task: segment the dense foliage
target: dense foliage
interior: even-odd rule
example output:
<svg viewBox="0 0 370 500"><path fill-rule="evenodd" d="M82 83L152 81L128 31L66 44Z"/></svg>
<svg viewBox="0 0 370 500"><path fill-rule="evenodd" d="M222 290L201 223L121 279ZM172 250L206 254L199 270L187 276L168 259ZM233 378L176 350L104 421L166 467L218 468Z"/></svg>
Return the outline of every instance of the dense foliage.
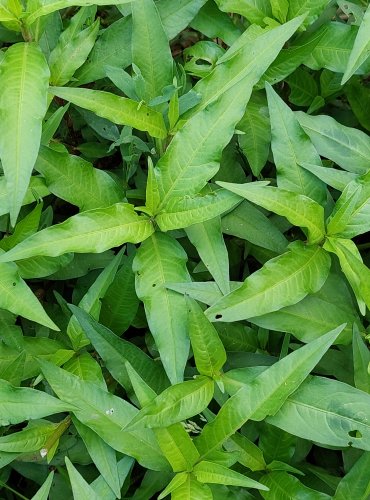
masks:
<svg viewBox="0 0 370 500"><path fill-rule="evenodd" d="M242 499L368 500L370 496L370 378L369 370L370 246L366 236L370 228L370 11L367 1L285 0L98 0L92 6L85 0L0 0L0 232L0 482L2 499L131 499L170 498L175 500Z"/></svg>

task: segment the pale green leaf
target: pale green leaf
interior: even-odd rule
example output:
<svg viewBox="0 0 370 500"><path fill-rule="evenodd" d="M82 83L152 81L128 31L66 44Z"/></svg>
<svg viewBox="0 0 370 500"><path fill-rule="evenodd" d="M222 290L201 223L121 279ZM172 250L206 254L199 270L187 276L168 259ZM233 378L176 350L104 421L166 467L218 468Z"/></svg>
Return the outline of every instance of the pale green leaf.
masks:
<svg viewBox="0 0 370 500"><path fill-rule="evenodd" d="M71 217L64 222L45 229L28 238L6 253L0 256L0 262L5 262L29 258L35 256L58 256L68 252L87 253L100 253L110 248L121 245L126 242L137 243L148 238L154 229L149 219L145 216L138 216L131 205L126 203L118 203L109 207L87 211Z"/></svg>
<svg viewBox="0 0 370 500"><path fill-rule="evenodd" d="M201 461L194 466L193 473L198 481L204 483L211 483L245 487L246 488L255 488L261 490L268 490L265 486L260 483L249 478L239 473L218 464L207 461Z"/></svg>
<svg viewBox="0 0 370 500"><path fill-rule="evenodd" d="M311 24L321 13L328 5L328 0L289 0L289 8L288 12L287 19L292 19L298 16L303 14L307 14L305 21L305 25Z"/></svg>
<svg viewBox="0 0 370 500"><path fill-rule="evenodd" d="M50 192L46 185L44 180L40 177L32 176L24 198L23 197L22 205L28 205L50 194ZM6 185L6 181L5 176L0 176L0 216L1 216L10 212L8 196L9 194Z"/></svg>
<svg viewBox="0 0 370 500"><path fill-rule="evenodd" d="M57 432L60 423L52 423L45 420L39 420L34 422L33 422L21 431L8 434L4 436L0 437L0 450L7 452L22 452L26 453L44 450L48 441L52 439L53 435Z"/></svg>
<svg viewBox="0 0 370 500"><path fill-rule="evenodd" d="M163 118L160 113L145 105L141 105L137 102L125 97L121 97L111 93L98 90L93 90L85 88L50 87L49 92L52 94L90 111L101 117L109 120L114 123L122 125L127 125L149 133L152 137L165 138L167 133Z"/></svg>
<svg viewBox="0 0 370 500"><path fill-rule="evenodd" d="M107 390L107 386L99 362L92 357L92 355L85 351L80 351L80 353L74 356L69 360L63 364L63 368L69 372L77 376L82 380L85 380L93 382L100 387L105 390Z"/></svg>
<svg viewBox="0 0 370 500"><path fill-rule="evenodd" d="M179 3L176 3L171 0L159 0L156 5L160 15L161 22L169 40L173 39L178 34L184 29L185 29L195 16L203 5L206 3L206 0L183 0Z"/></svg>
<svg viewBox="0 0 370 500"><path fill-rule="evenodd" d="M357 460L350 470L341 480L333 497L334 500L346 500L349 498L355 498L359 500L368 500L370 493L370 479L368 474L370 465L370 452L367 451Z"/></svg>
<svg viewBox="0 0 370 500"><path fill-rule="evenodd" d="M224 189L220 189L208 194L200 194L192 196L173 197L168 201L163 210L156 216L155 220L161 230L165 231L182 228L187 228L192 225L204 222L214 218L231 209L241 202L240 198Z"/></svg>
<svg viewBox="0 0 370 500"><path fill-rule="evenodd" d="M186 229L186 234L191 242L197 250L204 264L214 278L218 286L223 294L227 294L230 290L229 277L229 262L228 253L221 230L222 229L220 217L208 221L191 226Z"/></svg>
<svg viewBox="0 0 370 500"><path fill-rule="evenodd" d="M260 448L241 433L236 433L224 442L224 448L229 451L237 452L238 456L238 462L253 471L258 471L266 469L266 464L264 459L263 454Z"/></svg>
<svg viewBox="0 0 370 500"><path fill-rule="evenodd" d="M349 79L368 58L370 54L370 6L368 6L360 26L350 54L347 66L342 79L342 85L348 81Z"/></svg>
<svg viewBox="0 0 370 500"><path fill-rule="evenodd" d="M188 480L189 476L189 474L185 472L180 472L174 476L170 482L167 486L158 497L158 500L160 500L166 497L167 495L172 493L178 488L179 488ZM170 499L173 499L173 494L172 494Z"/></svg>
<svg viewBox="0 0 370 500"><path fill-rule="evenodd" d="M300 111L295 113L301 126L309 137L320 155L330 159L336 163L342 168L350 172L361 174L365 174L370 167L370 137L360 130L342 125L330 116L322 115L313 116Z"/></svg>
<svg viewBox="0 0 370 500"><path fill-rule="evenodd" d="M292 110L283 101L268 83L266 89L268 100L269 112L271 124L272 138L271 146L275 162L277 173L277 183L279 187L298 194L304 195L322 205L326 202L326 189L324 183L312 174L299 165L303 161L321 166L321 162L320 157L313 145L302 129Z"/></svg>
<svg viewBox="0 0 370 500"><path fill-rule="evenodd" d="M77 470L66 455L65 461L71 484L73 493L73 498L81 500L98 500L99 497L97 496L91 486L87 483L83 477Z"/></svg>
<svg viewBox="0 0 370 500"><path fill-rule="evenodd" d="M311 500L330 500L330 496L324 493L317 491L306 486L295 477L283 471L273 471L261 478L261 482L269 488L270 492L261 492L262 497L267 500L275 500L279 498L279 500L289 500L301 498L305 498ZM279 497L276 497L278 492Z"/></svg>
<svg viewBox="0 0 370 500"><path fill-rule="evenodd" d="M191 344L197 369L199 373L213 378L219 375L219 373L226 361L226 352L215 328L205 316L203 311L197 303L192 299L188 298L187 302L189 313L189 325L188 325Z"/></svg>
<svg viewBox="0 0 370 500"><path fill-rule="evenodd" d="M272 13L271 10L271 6L269 0L215 0L220 10L226 12L234 12L243 15L251 23L262 24L263 20L267 17L271 17Z"/></svg>
<svg viewBox="0 0 370 500"><path fill-rule="evenodd" d="M37 204L35 208L17 223L14 229L14 232L6 238L3 238L0 242L0 248L6 251L10 249L20 242L33 234L37 232L39 226L41 214L42 214L43 202Z"/></svg>
<svg viewBox="0 0 370 500"><path fill-rule="evenodd" d="M24 387L18 388L5 381L0 379L0 397L2 404L0 408L0 426L6 426L12 424L17 424L27 420L40 418L57 413L69 411L77 407L61 401L44 392L29 388Z"/></svg>
<svg viewBox="0 0 370 500"><path fill-rule="evenodd" d="M186 480L183 484L173 491L171 496L171 500L191 500L196 498L198 500L213 500L213 495L211 489L205 484L200 483L195 479L193 475L188 474Z"/></svg>
<svg viewBox="0 0 370 500"><path fill-rule="evenodd" d="M327 167L301 162L300 165L307 170L308 170L315 175L326 184L340 191L343 191L347 185L358 177L358 174L334 168Z"/></svg>
<svg viewBox="0 0 370 500"><path fill-rule="evenodd" d="M37 492L31 499L32 500L48 500L49 496L50 488L51 488L54 476L54 471L51 471L48 476L47 478L41 487Z"/></svg>
<svg viewBox="0 0 370 500"><path fill-rule="evenodd" d="M50 72L45 59L41 51L35 43L19 43L11 46L7 51L0 67L0 155L5 176L7 181L8 201L12 225L14 226L29 184L31 175L37 156L41 140L42 122L47 109L47 91Z"/></svg>
<svg viewBox="0 0 370 500"><path fill-rule="evenodd" d="M248 419L263 420L266 416L275 414L281 407L287 398L297 389L337 337L342 328L340 327L283 358L263 372L249 385L240 389L237 393L224 403L215 419L204 427L202 433L196 440L196 444L203 457L219 447L222 443L239 429Z"/></svg>
<svg viewBox="0 0 370 500"><path fill-rule="evenodd" d="M221 182L217 182L220 186L224 187L258 205L277 214L285 217L293 224L307 229L309 243L312 244L321 242L325 235L324 220L324 211L323 207L313 200L304 195L299 194L283 189L270 186L266 186L267 182L262 181L244 184L238 184Z"/></svg>
<svg viewBox="0 0 370 500"><path fill-rule="evenodd" d="M159 13L154 0L136 0L132 5L132 22L133 26L132 35L132 62L138 67L145 82L144 91L139 97L147 102L161 94L164 87L168 85L172 84L173 74L173 61L167 36L164 30Z"/></svg>
<svg viewBox="0 0 370 500"><path fill-rule="evenodd" d="M116 500L116 496L108 485L105 481L101 474L90 485L98 496L100 498L104 498L104 500ZM117 465L118 467L118 471L120 484L120 488L122 488L125 481L129 475L133 467L135 460L127 455L120 459Z"/></svg>
<svg viewBox="0 0 370 500"><path fill-rule="evenodd" d="M303 299L307 294L317 292L324 284L329 272L331 261L329 256L320 246L305 246L300 240L289 245L288 252L270 260L260 269L248 277L241 286L212 305L206 312L206 316L213 321L231 322L258 316L271 312L296 303Z"/></svg>
<svg viewBox="0 0 370 500"><path fill-rule="evenodd" d="M186 330L187 314L185 298L165 287L165 282L191 282L190 277L186 268L187 256L180 244L167 234L157 232L145 241L138 250L133 265L133 269L136 274L136 293L143 302L149 327L159 351L162 363L171 383L176 383L182 380L189 349L189 341Z"/></svg>

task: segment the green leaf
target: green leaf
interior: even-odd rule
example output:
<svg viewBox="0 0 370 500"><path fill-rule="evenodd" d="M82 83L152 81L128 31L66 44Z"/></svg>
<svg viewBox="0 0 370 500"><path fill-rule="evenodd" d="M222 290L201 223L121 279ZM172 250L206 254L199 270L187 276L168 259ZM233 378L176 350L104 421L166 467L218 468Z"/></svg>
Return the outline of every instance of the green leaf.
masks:
<svg viewBox="0 0 370 500"><path fill-rule="evenodd" d="M18 452L25 453L43 450L46 444L50 439L56 433L60 423L51 423L44 420L40 420L31 423L24 429L18 432L16 432L0 437L0 450L7 452Z"/></svg>
<svg viewBox="0 0 370 500"><path fill-rule="evenodd" d="M355 244L350 240L328 237L325 242L324 248L328 251L336 254L339 260L341 268L349 282L353 290L357 300L361 314L365 314L366 306L370 309L370 269L362 262L360 254Z"/></svg>
<svg viewBox="0 0 370 500"><path fill-rule="evenodd" d="M0 307L50 328L53 330L60 330L46 313L39 301L24 281L20 276L16 265L11 262L0 263ZM1 254L0 257L7 254Z"/></svg>
<svg viewBox="0 0 370 500"><path fill-rule="evenodd" d="M119 336L127 330L133 321L137 312L139 304L139 300L136 295L135 286L135 276L132 269L132 263L135 254L133 253L129 258L124 258L122 267L118 271L102 300L101 310L99 320L102 324Z"/></svg>
<svg viewBox="0 0 370 500"><path fill-rule="evenodd" d="M214 388L214 382L206 376L198 376L196 379L173 385L165 390L150 403L141 410L126 427L126 430L145 427L154 428L166 427L199 414L207 407L213 396Z"/></svg>
<svg viewBox="0 0 370 500"><path fill-rule="evenodd" d="M177 474L176 474L167 486L158 497L158 500L160 500L164 498L169 494L171 493L171 499L173 499L173 494L176 489L181 487L188 479L189 478L189 474L185 472L181 472ZM210 498L212 499L212 495ZM192 497L188 497L189 499Z"/></svg>
<svg viewBox="0 0 370 500"><path fill-rule="evenodd" d="M269 17L272 15L270 3L268 0L216 0L219 9L225 12L234 12L242 15L251 23L262 24L264 18Z"/></svg>
<svg viewBox="0 0 370 500"><path fill-rule="evenodd" d="M324 183L320 182L315 176L299 165L303 161L321 166L321 162L320 157L309 139L303 131L293 112L278 95L269 84L266 84L266 89L268 101L271 124L272 138L271 146L277 171L277 183L279 187L292 192L304 195L322 205L326 202L326 189Z"/></svg>
<svg viewBox="0 0 370 500"><path fill-rule="evenodd" d="M184 483L172 492L171 500L189 500L193 499L202 500L213 500L212 490L206 485L199 482L191 475L188 475Z"/></svg>
<svg viewBox="0 0 370 500"><path fill-rule="evenodd" d="M271 312L296 303L303 299L307 294L317 292L324 284L329 272L331 260L328 254L318 246L305 246L300 240L289 245L289 251L268 261L262 268L248 277L241 286L212 305L206 312L206 316L213 321L231 322L258 316Z"/></svg>
<svg viewBox="0 0 370 500"><path fill-rule="evenodd" d="M166 282L191 282L190 277L186 268L186 254L180 244L170 236L162 233L155 233L146 240L138 250L133 263L133 269L136 274L136 293L143 302L149 327L159 351L163 366L171 383L176 383L182 380L189 349L189 342L186 329L187 315L185 298L164 287Z"/></svg>
<svg viewBox="0 0 370 500"><path fill-rule="evenodd" d="M35 164L35 168L45 179L47 187L54 195L79 207L80 211L106 207L123 200L123 191L107 172L92 167L92 164L82 158L66 153L57 152L52 149L42 146Z"/></svg>
<svg viewBox="0 0 370 500"><path fill-rule="evenodd" d="M206 2L206 0L184 0L177 4L170 0L159 0L156 5L160 15L161 22L169 40L173 39L178 34L189 24L201 8Z"/></svg>
<svg viewBox="0 0 370 500"><path fill-rule="evenodd" d="M370 131L370 118L367 113L366 110L370 104L370 94L367 87L363 85L361 80L356 78L352 78L350 82L345 86L345 93L347 97L352 110L362 127L368 131Z"/></svg>
<svg viewBox="0 0 370 500"><path fill-rule="evenodd" d="M263 92L253 92L246 108L243 118L237 125L237 129L245 133L238 136L239 144L248 161L254 175L258 176L265 165L269 154L271 139L270 123L266 97Z"/></svg>
<svg viewBox="0 0 370 500"><path fill-rule="evenodd" d="M50 73L51 71L50 81L52 85L63 86L71 80L76 70L85 62L95 43L98 34L100 21L98 19L84 30L80 31L79 18L84 15L84 9L82 9L74 16L73 16L69 25L62 33L56 46L51 53L49 59Z"/></svg>
<svg viewBox="0 0 370 500"><path fill-rule="evenodd" d="M132 61L138 67L145 82L144 92L139 97L145 101L148 102L155 97L161 95L163 87L172 84L173 74L173 61L166 33L165 32L156 5L153 0L136 0L132 5L132 20L133 24L132 39Z"/></svg>
<svg viewBox="0 0 370 500"><path fill-rule="evenodd" d="M95 492L100 498L104 498L106 500L116 500L116 496L108 485L105 481L101 474L91 483L91 486ZM117 464L120 484L120 489L122 489L123 485L130 473L133 467L134 463L134 459L128 456L124 456Z"/></svg>
<svg viewBox="0 0 370 500"><path fill-rule="evenodd" d="M306 486L293 476L283 471L273 471L260 479L263 484L267 486L270 490L268 493L262 492L261 494L264 499L269 500L275 500L278 498L281 500L290 500L296 498L306 498L312 500L329 500L331 497L325 493L319 492ZM276 496L278 491L279 497Z"/></svg>
<svg viewBox="0 0 370 500"><path fill-rule="evenodd" d="M370 494L370 479L368 473L370 465L370 452L364 452L351 468L349 472L342 478L333 497L334 500L345 500L349 498L355 498L359 500L366 500Z"/></svg>
<svg viewBox="0 0 370 500"><path fill-rule="evenodd" d="M253 471L260 471L266 469L266 464L264 459L263 454L259 447L247 438L247 437L240 433L236 433L224 442L224 448L229 451L237 452L238 456L238 462Z"/></svg>
<svg viewBox="0 0 370 500"><path fill-rule="evenodd" d="M134 344L118 337L105 327L101 325L85 312L81 309L71 305L70 307L86 335L104 362L106 367L115 379L127 390L131 387L126 369L123 367L126 359L149 386L156 392L162 391L168 384L164 372L160 365L153 360L144 352Z"/></svg>
<svg viewBox="0 0 370 500"><path fill-rule="evenodd" d="M334 168L319 166L303 162L300 165L307 170L311 172L315 175L326 184L340 191L344 190L348 183L357 178L358 174L341 170Z"/></svg>
<svg viewBox="0 0 370 500"><path fill-rule="evenodd" d="M32 203L43 197L48 196L50 192L46 185L44 180L40 177L32 176L24 198L22 202L22 206L31 204ZM6 180L4 176L0 176L0 216L9 213L9 202L8 198L9 194L6 185Z"/></svg>
<svg viewBox="0 0 370 500"><path fill-rule="evenodd" d="M238 184L222 182L217 182L220 186L224 187L258 205L277 214L285 217L293 224L307 229L309 244L313 244L321 242L325 235L324 218L324 212L323 207L313 200L304 195L294 193L287 190L270 186L266 186L266 181L243 184Z"/></svg>
<svg viewBox="0 0 370 500"><path fill-rule="evenodd" d="M91 487L73 465L66 455L65 462L67 467L68 473L72 488L73 494L73 498L77 499L86 500L98 500L99 497L95 494L94 490Z"/></svg>
<svg viewBox="0 0 370 500"><path fill-rule="evenodd" d="M164 209L156 216L155 220L161 230L165 231L182 228L187 228L192 225L208 221L231 209L240 203L240 198L227 190L221 189L208 194L200 194L192 196L173 197L167 203Z"/></svg>
<svg viewBox="0 0 370 500"><path fill-rule="evenodd" d="M18 388L5 381L0 379L0 399L3 402L0 409L0 426L6 426L12 424L17 424L27 420L40 418L57 413L69 411L75 408L73 404L68 404L57 399L44 392L29 388Z"/></svg>
<svg viewBox="0 0 370 500"><path fill-rule="evenodd" d="M368 58L370 53L370 6L368 6L363 18L351 51L345 72L342 79L342 85L348 81L349 79Z"/></svg>
<svg viewBox="0 0 370 500"><path fill-rule="evenodd" d="M31 499L32 500L48 500L49 496L50 489L52 485L54 476L54 471L51 471L47 477L47 478L41 487L37 492Z"/></svg>
<svg viewBox="0 0 370 500"><path fill-rule="evenodd" d="M39 361L43 374L54 391L60 399L73 405L73 412L76 418L96 433L109 445L114 449L135 458L145 467L155 470L166 470L168 465L157 446L154 435L150 430L142 429L138 432L123 432L123 427L127 425L137 413L137 409L124 400L102 389L92 382L84 381L48 362Z"/></svg>
<svg viewBox="0 0 370 500"><path fill-rule="evenodd" d="M187 298L187 304L189 312L188 318L189 320L189 335L197 369L200 374L208 376L212 378L219 376L220 371L227 360L225 350L216 330L205 316L203 311L197 303L193 299Z"/></svg>
<svg viewBox="0 0 370 500"><path fill-rule="evenodd" d="M336 448L346 447L350 445L355 448L370 450L370 425L367 418L370 396L364 392L336 380L316 376L308 378L296 392L289 397L279 411L274 415L268 417L267 422L272 424L292 434L321 444L325 446L332 446Z"/></svg>
<svg viewBox="0 0 370 500"><path fill-rule="evenodd" d="M196 440L196 445L203 457L207 455L217 448L249 419L262 420L267 416L275 414L281 407L287 398L297 389L334 341L343 327L338 328L285 357L263 372L249 385L240 389L237 393L224 403L215 419L204 427L202 433Z"/></svg>
<svg viewBox="0 0 370 500"><path fill-rule="evenodd" d="M45 59L41 51L35 43L20 43L11 46L7 51L0 67L0 155L7 185L9 207L12 225L15 225L21 206L27 190L40 145L42 129L42 121L47 109L47 90L50 73Z"/></svg>
<svg viewBox="0 0 370 500"><path fill-rule="evenodd" d="M94 464L114 493L119 498L120 496L120 484L115 451L99 437L99 435L80 422L74 417L72 421L78 433L81 437Z"/></svg>
<svg viewBox="0 0 370 500"><path fill-rule="evenodd" d="M229 277L229 261L227 249L224 240L221 229L221 219L218 217L208 221L191 226L186 229L186 233L190 241L196 248L204 264L214 278L218 286L223 294L227 294L230 290Z"/></svg>
<svg viewBox="0 0 370 500"><path fill-rule="evenodd" d="M245 487L246 488L254 488L267 491L266 487L260 483L249 478L239 473L218 464L207 461L201 461L194 466L193 473L198 481L202 483L211 483L228 485Z"/></svg>
<svg viewBox="0 0 370 500"><path fill-rule="evenodd" d="M136 243L144 240L150 236L154 229L149 219L145 216L138 216L132 205L125 203L118 203L109 207L87 211L71 217L64 222L45 229L28 238L6 253L0 256L0 262L8 262L36 256L50 256L55 257L68 252L87 253L100 253L110 248L121 245L126 242Z"/></svg>
<svg viewBox="0 0 370 500"><path fill-rule="evenodd" d="M370 352L368 346L364 343L357 325L353 324L353 357L354 375L354 379L355 387L361 390L370 394L370 375L368 371L368 368L370 364Z"/></svg>
<svg viewBox="0 0 370 500"><path fill-rule="evenodd" d="M7 238L3 238L0 242L0 248L6 251L10 249L23 240L28 237L37 232L39 226L41 214L42 214L43 202L37 204L35 208L20 221L16 225L13 234L8 236Z"/></svg>
<svg viewBox="0 0 370 500"><path fill-rule="evenodd" d="M280 254L285 251L288 241L279 229L262 211L245 200L232 211L222 218L222 229L224 233L238 237L247 240L253 244Z"/></svg>
<svg viewBox="0 0 370 500"><path fill-rule="evenodd" d="M336 163L342 168L350 172L361 174L366 173L369 168L370 142L370 137L360 130L344 126L331 117L324 115L312 116L300 111L295 113L301 126L309 137L320 155L330 159Z"/></svg>
<svg viewBox="0 0 370 500"><path fill-rule="evenodd" d="M105 118L117 124L130 126L149 133L152 137L165 138L167 134L166 128L161 114L145 105L140 105L136 101L107 92L82 88L50 87L49 92L58 97L69 101L76 105L93 112L100 117Z"/></svg>
<svg viewBox="0 0 370 500"><path fill-rule="evenodd" d="M107 386L99 363L87 352L80 351L79 354L74 356L68 361L63 365L63 369L79 377L80 379L90 381L101 387L102 389L107 390Z"/></svg>

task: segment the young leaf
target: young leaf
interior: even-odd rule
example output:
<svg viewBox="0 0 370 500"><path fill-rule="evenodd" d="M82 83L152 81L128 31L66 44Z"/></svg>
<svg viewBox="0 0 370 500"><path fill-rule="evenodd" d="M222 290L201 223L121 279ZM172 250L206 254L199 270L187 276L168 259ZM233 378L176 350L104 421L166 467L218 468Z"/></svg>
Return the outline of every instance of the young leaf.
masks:
<svg viewBox="0 0 370 500"><path fill-rule="evenodd" d="M171 500L189 500L193 499L202 500L212 500L213 498L212 490L205 484L200 483L195 479L193 475L188 474L185 481L171 493Z"/></svg>
<svg viewBox="0 0 370 500"><path fill-rule="evenodd" d="M35 256L58 256L68 252L87 253L100 253L110 248L121 245L126 242L136 243L144 240L150 236L154 230L153 226L147 216L137 216L133 206L127 203L118 203L109 207L87 211L71 217L64 222L45 229L28 238L6 253L0 256L0 262L6 262L29 258Z"/></svg>
<svg viewBox="0 0 370 500"><path fill-rule="evenodd" d="M144 91L140 98L147 102L161 94L164 87L172 83L173 75L173 61L166 33L165 32L154 0L136 0L132 5L132 21L133 25L132 38L132 61L138 67L145 82Z"/></svg>
<svg viewBox="0 0 370 500"><path fill-rule="evenodd" d="M226 294L230 292L229 275L229 259L227 250L221 230L221 221L218 216L205 222L190 226L185 231L189 239L196 249L205 265L215 280L222 293Z"/></svg>
<svg viewBox="0 0 370 500"><path fill-rule="evenodd" d="M147 427L152 428L167 427L173 424L192 417L200 413L207 407L213 396L214 388L214 382L209 378L204 376L200 376L192 380L173 385L166 389L150 403L141 410L125 428L126 431L133 429Z"/></svg>
<svg viewBox="0 0 370 500"><path fill-rule="evenodd" d="M256 204L285 217L293 224L307 229L309 243L312 244L321 242L325 235L324 218L324 212L323 207L308 197L282 189L270 186L266 186L266 181L243 184L238 184L221 182L217 182L220 186L224 187Z"/></svg>
<svg viewBox="0 0 370 500"><path fill-rule="evenodd" d="M144 105L139 106L136 101L107 92L82 88L50 87L49 92L76 105L93 112L100 117L105 118L117 124L130 126L143 131L147 131L151 136L159 138L166 138L167 132L162 115L158 112Z"/></svg>
<svg viewBox="0 0 370 500"><path fill-rule="evenodd" d="M84 381L46 361L39 361L43 374L54 391L60 399L73 405L73 413L79 420L97 434L114 449L135 458L145 467L155 470L168 470L168 464L160 452L152 432L148 429L140 429L140 432L123 432L123 427L127 425L137 413L137 409L124 400L102 389L92 382Z"/></svg>
<svg viewBox="0 0 370 500"><path fill-rule="evenodd" d="M130 387L128 375L123 365L126 359L134 369L138 371L145 382L156 392L161 392L169 384L160 365L153 360L144 352L134 344L118 337L105 327L101 325L83 310L72 305L70 307L86 335L104 362L106 367L112 375L127 391Z"/></svg>
<svg viewBox="0 0 370 500"><path fill-rule="evenodd" d="M189 314L189 334L193 352L197 369L200 374L213 378L218 376L222 368L226 361L226 352L216 330L205 316L203 311L197 303L192 299L188 298L187 303Z"/></svg>
<svg viewBox="0 0 370 500"><path fill-rule="evenodd" d="M45 58L36 43L18 43L7 49L0 71L0 156L7 184L8 200L12 226L15 224L27 190L40 145L42 129L42 121L47 109L47 92L50 73Z"/></svg>
<svg viewBox="0 0 370 500"><path fill-rule="evenodd" d="M63 402L55 398L44 392L29 388L24 387L18 388L5 381L0 379L0 398L3 403L0 408L0 426L6 426L12 424L17 424L23 422L24 420L37 419L57 413L69 411L76 408L74 405Z"/></svg>
<svg viewBox="0 0 370 500"><path fill-rule="evenodd" d="M263 372L255 379L253 383L241 389L222 406L215 419L204 427L202 433L196 440L196 445L202 456L206 456L214 450L219 448L225 440L233 434L249 419L262 420L267 416L275 414L281 407L287 398L297 389L334 341L343 327L339 328L327 334L285 357Z"/></svg>
<svg viewBox="0 0 370 500"><path fill-rule="evenodd" d="M301 242L297 241L289 245L289 251L268 261L261 269L249 276L241 286L216 302L206 312L206 316L213 321L231 322L258 316L274 311L277 311L283 307L297 303L309 293L315 293L322 287L329 273L331 261L329 255L318 246L306 246Z"/></svg>
<svg viewBox="0 0 370 500"><path fill-rule="evenodd" d="M74 498L84 500L98 500L99 497L95 494L94 490L91 487L73 465L66 455L65 460L72 488Z"/></svg>
<svg viewBox="0 0 370 500"><path fill-rule="evenodd" d="M183 297L165 287L165 282L191 282L190 277L185 265L187 257L181 245L174 239L168 235L156 232L138 250L133 263L133 269L136 274L136 291L138 296L144 303L147 320L161 357L162 364L171 382L176 383L182 380L189 349L189 342L186 329L187 314L185 301Z"/></svg>
<svg viewBox="0 0 370 500"><path fill-rule="evenodd" d="M368 6L363 18L355 40L353 46L347 65L345 72L342 79L341 84L344 85L349 79L364 62L368 58L369 54L370 46L370 6Z"/></svg>
<svg viewBox="0 0 370 500"><path fill-rule="evenodd" d="M219 189L209 194L178 197L171 198L162 211L155 218L156 222L161 230L165 231L182 228L186 228L193 225L207 221L214 218L231 209L240 203L240 198L227 190Z"/></svg>
<svg viewBox="0 0 370 500"><path fill-rule="evenodd" d="M370 465L370 452L368 451L363 453L361 457L357 460L350 470L341 480L336 490L333 500L345 500L349 498L355 498L359 500L366 500L370 494L370 480L368 472Z"/></svg>
<svg viewBox="0 0 370 500"><path fill-rule="evenodd" d="M269 489L260 483L249 478L239 473L218 464L207 461L201 461L194 466L193 473L197 480L202 483L211 483L245 487L246 488L254 488L267 491Z"/></svg>
<svg viewBox="0 0 370 500"><path fill-rule="evenodd" d="M268 101L271 124L272 138L271 146L277 171L277 183L279 187L292 192L304 195L322 205L326 202L326 190L325 185L321 182L312 174L300 166L300 162L304 161L321 166L321 162L320 157L309 139L303 131L293 112L278 95L269 84L266 84L266 89Z"/></svg>

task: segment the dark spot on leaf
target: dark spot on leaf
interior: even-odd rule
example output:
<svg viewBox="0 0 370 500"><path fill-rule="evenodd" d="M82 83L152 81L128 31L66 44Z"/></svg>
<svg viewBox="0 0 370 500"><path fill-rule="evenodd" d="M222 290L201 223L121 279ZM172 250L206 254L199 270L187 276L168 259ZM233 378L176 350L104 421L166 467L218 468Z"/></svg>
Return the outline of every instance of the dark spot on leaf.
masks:
<svg viewBox="0 0 370 500"><path fill-rule="evenodd" d="M13 282L12 285L15 286L16 286L16 282Z"/></svg>
<svg viewBox="0 0 370 500"><path fill-rule="evenodd" d="M216 314L215 317L215 319L221 319L222 318L222 314Z"/></svg>
<svg viewBox="0 0 370 500"><path fill-rule="evenodd" d="M152 287L156 287L156 283L154 283L153 282Z"/></svg>
<svg viewBox="0 0 370 500"><path fill-rule="evenodd" d="M362 437L362 433L358 430L351 430L353 431L349 431L348 434L351 437L357 438L361 438Z"/></svg>

